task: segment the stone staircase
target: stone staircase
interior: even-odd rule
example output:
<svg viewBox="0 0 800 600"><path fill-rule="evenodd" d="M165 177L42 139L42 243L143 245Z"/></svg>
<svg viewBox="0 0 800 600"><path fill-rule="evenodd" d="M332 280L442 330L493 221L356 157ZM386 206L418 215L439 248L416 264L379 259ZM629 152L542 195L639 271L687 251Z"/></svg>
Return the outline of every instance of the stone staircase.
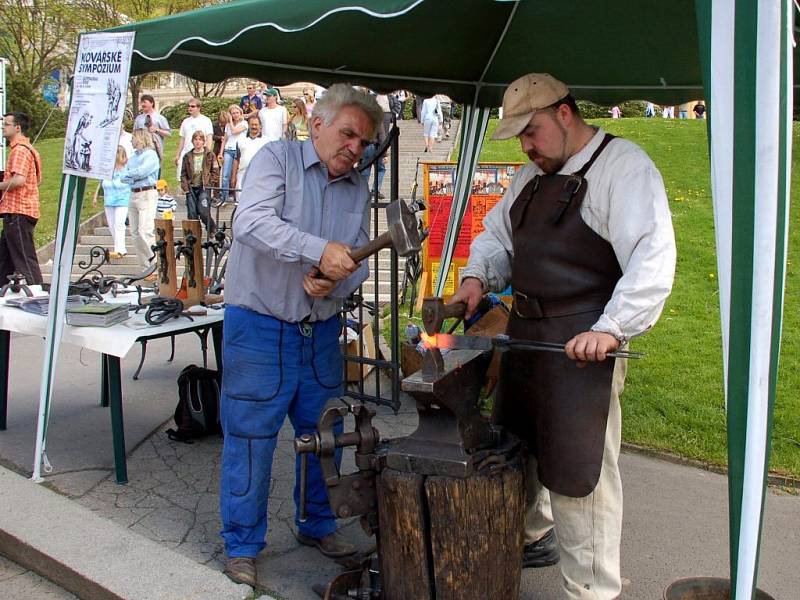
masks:
<svg viewBox="0 0 800 600"><path fill-rule="evenodd" d="M419 158L419 187L416 198L423 198L422 181L422 162L439 162L448 160L458 129L459 121L453 121L450 139L436 144L433 153L424 153L424 143L421 125L415 121L399 121L400 131L400 153L399 196L406 200L410 199L412 187ZM73 264L72 280L79 278L85 269L79 266L80 262L89 260L92 247L96 246L111 249L113 245L109 229L105 224L96 227L91 235L82 235L79 239ZM103 274L109 276L124 276L137 274L139 269L131 236L127 235L126 240L128 255L123 258L113 260L102 268ZM390 300L390 252L386 250L379 253L378 262L378 283L379 301L385 302ZM175 240L183 239L179 224L187 216L182 194L173 191L179 205L175 215ZM374 297L375 284L373 272L369 279L364 283L362 291L366 299L372 301ZM391 184L391 175L387 164L387 171L380 191L389 199ZM220 211L219 222L230 224L231 208L226 206ZM42 271L45 281L50 281L52 270L52 263L42 264ZM380 211L378 221L378 234L386 230L385 212ZM398 276L402 282L404 263L401 257ZM178 276L182 275L183 261L178 261ZM374 271L374 259L370 259L370 270ZM212 209L212 216L216 216Z"/></svg>

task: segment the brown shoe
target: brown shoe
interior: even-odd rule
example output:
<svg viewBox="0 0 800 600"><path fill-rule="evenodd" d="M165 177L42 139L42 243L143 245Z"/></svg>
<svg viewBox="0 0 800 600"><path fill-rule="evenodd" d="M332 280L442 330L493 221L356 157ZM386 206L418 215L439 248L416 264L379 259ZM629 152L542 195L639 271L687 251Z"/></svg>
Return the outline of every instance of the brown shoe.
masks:
<svg viewBox="0 0 800 600"><path fill-rule="evenodd" d="M354 545L344 541L338 532L334 532L322 538L315 539L298 532L296 535L298 542L303 545L316 547L323 555L333 558L348 556L355 553L357 549Z"/></svg>
<svg viewBox="0 0 800 600"><path fill-rule="evenodd" d="M250 557L234 557L227 560L224 567L223 572L227 577L236 583L246 584L252 587L257 587L255 559Z"/></svg>

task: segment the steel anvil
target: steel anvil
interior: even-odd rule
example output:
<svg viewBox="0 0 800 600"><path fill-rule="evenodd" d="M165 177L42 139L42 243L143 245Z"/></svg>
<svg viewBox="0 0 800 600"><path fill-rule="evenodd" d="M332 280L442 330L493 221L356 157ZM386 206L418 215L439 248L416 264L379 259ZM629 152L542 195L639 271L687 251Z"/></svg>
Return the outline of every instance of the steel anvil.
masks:
<svg viewBox="0 0 800 600"><path fill-rule="evenodd" d="M416 399L419 422L417 430L408 437L391 441L386 458L387 468L427 475L469 476L486 457L499 451L499 432L480 414L479 396L492 355L491 350L469 349L457 349L444 354L442 372L436 377L427 377L422 369L402 381L402 389ZM424 360L433 360L440 353L436 350L429 350Z"/></svg>

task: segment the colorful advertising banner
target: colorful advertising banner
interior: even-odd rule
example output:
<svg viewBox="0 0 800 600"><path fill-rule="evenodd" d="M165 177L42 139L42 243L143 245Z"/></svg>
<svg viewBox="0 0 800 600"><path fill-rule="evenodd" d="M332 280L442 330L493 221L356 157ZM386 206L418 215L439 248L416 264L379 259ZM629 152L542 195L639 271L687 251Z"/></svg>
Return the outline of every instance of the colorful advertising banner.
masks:
<svg viewBox="0 0 800 600"><path fill-rule="evenodd" d="M64 173L84 177L107 179L112 177L127 95L127 86L135 32L85 34L81 36L76 61L64 152Z"/></svg>
<svg viewBox="0 0 800 600"><path fill-rule="evenodd" d="M473 178L469 204L462 222L444 289L444 297L454 294L460 280L460 272L467 263L471 241L483 231L483 218L501 199L513 178L523 163L479 163ZM423 213L429 234L423 248L423 281L419 299L432 294L437 284L439 269L452 202L456 170L456 163L425 163L423 167L423 189L427 210Z"/></svg>

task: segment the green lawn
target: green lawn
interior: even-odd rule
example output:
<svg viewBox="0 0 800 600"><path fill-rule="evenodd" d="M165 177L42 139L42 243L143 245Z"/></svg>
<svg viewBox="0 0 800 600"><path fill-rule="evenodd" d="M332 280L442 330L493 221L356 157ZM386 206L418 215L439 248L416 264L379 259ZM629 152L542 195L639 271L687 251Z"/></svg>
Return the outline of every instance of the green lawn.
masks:
<svg viewBox="0 0 800 600"><path fill-rule="evenodd" d="M721 344L712 203L705 122L692 120L630 119L592 121L612 133L635 141L647 151L662 173L671 205L678 247L678 257L675 284L660 321L653 331L631 343L632 349L646 352L648 356L641 361L631 361L623 402L623 434L626 441L721 465L727 461L724 401L722 387ZM798 251L798 208L792 209L783 343L774 424L771 471L800 477L800 400L796 391L800 388L798 333ZM526 160L516 140L494 142L487 139L497 124L492 120L480 161L509 161ZM800 190L797 152L795 153L792 186L794 198ZM796 149L800 128L795 127L794 139Z"/></svg>

